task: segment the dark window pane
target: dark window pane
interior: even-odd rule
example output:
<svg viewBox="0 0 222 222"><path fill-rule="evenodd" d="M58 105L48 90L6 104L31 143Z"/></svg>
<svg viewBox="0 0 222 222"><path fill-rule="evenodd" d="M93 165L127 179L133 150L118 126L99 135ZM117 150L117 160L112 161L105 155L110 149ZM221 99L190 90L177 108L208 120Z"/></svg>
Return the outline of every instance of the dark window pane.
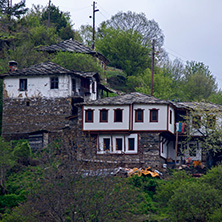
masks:
<svg viewBox="0 0 222 222"><path fill-rule="evenodd" d="M26 91L27 89L27 79L20 79L20 87L19 85L20 91Z"/></svg>
<svg viewBox="0 0 222 222"><path fill-rule="evenodd" d="M115 122L122 122L122 110L115 110Z"/></svg>
<svg viewBox="0 0 222 222"><path fill-rule="evenodd" d="M92 121L93 119L93 111L92 110L88 110L87 113L87 119L88 121Z"/></svg>
<svg viewBox="0 0 222 222"><path fill-rule="evenodd" d="M103 110L99 111L101 112L100 116L101 114L101 121L103 122L107 122L108 121L107 116L108 118L108 110Z"/></svg>
<svg viewBox="0 0 222 222"><path fill-rule="evenodd" d="M128 141L129 144L129 148L128 148L130 151L134 151L135 149L135 142L134 144L135 140L134 138L129 138Z"/></svg>
<svg viewBox="0 0 222 222"><path fill-rule="evenodd" d="M158 110L150 110L150 122L158 122Z"/></svg>
<svg viewBox="0 0 222 222"><path fill-rule="evenodd" d="M107 151L108 150L109 152L110 148L110 139L108 138L104 138L104 151Z"/></svg>
<svg viewBox="0 0 222 222"><path fill-rule="evenodd" d="M121 151L122 151L122 140L123 139L119 138L117 139L116 140L116 150Z"/></svg>
<svg viewBox="0 0 222 222"><path fill-rule="evenodd" d="M58 77L52 77L51 80L51 86L50 84L51 89L58 89L58 84L59 82Z"/></svg>

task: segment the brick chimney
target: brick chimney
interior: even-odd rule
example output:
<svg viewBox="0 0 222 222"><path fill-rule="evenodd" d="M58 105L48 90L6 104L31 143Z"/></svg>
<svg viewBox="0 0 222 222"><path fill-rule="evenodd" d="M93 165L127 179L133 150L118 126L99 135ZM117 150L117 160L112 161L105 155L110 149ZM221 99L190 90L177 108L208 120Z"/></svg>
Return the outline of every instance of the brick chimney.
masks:
<svg viewBox="0 0 222 222"><path fill-rule="evenodd" d="M17 62L12 60L13 61L9 61L8 65L9 63L9 71L12 72L17 70Z"/></svg>

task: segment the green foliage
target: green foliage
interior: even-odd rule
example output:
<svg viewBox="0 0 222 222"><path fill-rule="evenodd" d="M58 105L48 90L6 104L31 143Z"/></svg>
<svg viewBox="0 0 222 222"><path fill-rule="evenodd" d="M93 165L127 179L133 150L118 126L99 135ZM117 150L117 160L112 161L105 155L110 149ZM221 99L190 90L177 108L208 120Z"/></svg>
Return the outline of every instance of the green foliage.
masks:
<svg viewBox="0 0 222 222"><path fill-rule="evenodd" d="M153 178L148 176L144 176L138 177L139 176L134 176L130 178L129 179L129 183L138 188L149 195L149 196L153 198L153 195L157 193L156 192L157 187L163 182L158 178Z"/></svg>
<svg viewBox="0 0 222 222"><path fill-rule="evenodd" d="M222 165L218 165L220 166L214 167L209 171L201 178L201 182L205 183L216 189L222 190Z"/></svg>
<svg viewBox="0 0 222 222"><path fill-rule="evenodd" d="M36 27L30 29L30 33L29 37L31 41L34 46L45 45L50 45L56 42L58 38L58 34L56 33L56 29L52 27L48 28L42 25L41 24L40 26Z"/></svg>
<svg viewBox="0 0 222 222"><path fill-rule="evenodd" d="M207 221L210 215L217 209L221 206L222 202L222 197L221 193L217 190L204 183L192 182L194 183L186 183L182 184L178 189L174 191L174 193L169 202L169 206L170 214L172 221Z"/></svg>
<svg viewBox="0 0 222 222"><path fill-rule="evenodd" d="M28 141L24 141L26 142L18 143L16 146L13 151L14 156L17 161L23 163L27 162L32 153L31 149L28 143Z"/></svg>
<svg viewBox="0 0 222 222"><path fill-rule="evenodd" d="M20 195L12 194L6 194L4 195L0 195L0 213L2 213L4 212L8 209L10 209L14 207L19 205L19 203L21 203L25 201L26 199L24 195L18 194Z"/></svg>
<svg viewBox="0 0 222 222"><path fill-rule="evenodd" d="M192 181L193 180L190 175L187 175L185 171L181 171L177 172L174 172L172 178L168 181L166 181L160 184L157 188L156 194L154 197L154 198L158 203L159 206L163 208L167 208L169 200L170 200L173 195L175 190L176 190L184 183L188 181Z"/></svg>
<svg viewBox="0 0 222 222"><path fill-rule="evenodd" d="M6 180L6 175L7 171L13 167L15 163L13 159L12 150L9 143L4 141L4 139L2 138L0 138L0 172L0 188L3 194L6 192L6 188L5 184Z"/></svg>
<svg viewBox="0 0 222 222"><path fill-rule="evenodd" d="M162 99L169 99L173 97L172 84L172 79L171 79L167 76L165 76L163 72L159 69L159 73L154 73L154 77L153 94L156 97ZM131 76L130 75L127 79L127 86L129 87L130 91L135 91L147 94L150 94L151 90L151 71L150 69L146 69L143 73L137 75Z"/></svg>
<svg viewBox="0 0 222 222"><path fill-rule="evenodd" d="M77 53L62 52L58 52L58 53L52 61L57 64L70 70L88 72L96 72L101 73L103 72L101 67L100 67L96 61L96 58L94 58L90 55L83 54Z"/></svg>
<svg viewBox="0 0 222 222"><path fill-rule="evenodd" d="M128 76L135 75L141 72L147 68L151 64L149 55L150 53L150 49L142 44L142 36L138 33L130 31L117 30L110 28L103 27L102 32L104 36L96 41L96 49L109 59L110 65L123 70Z"/></svg>
<svg viewBox="0 0 222 222"><path fill-rule="evenodd" d="M74 37L74 33L72 30L72 26L70 22L70 13L66 12L65 13L59 10L59 8L52 4L50 8L50 25L55 27L57 32L62 39L66 40ZM48 7L44 9L41 18L41 22L42 20L43 24L47 25L48 21L49 8Z"/></svg>

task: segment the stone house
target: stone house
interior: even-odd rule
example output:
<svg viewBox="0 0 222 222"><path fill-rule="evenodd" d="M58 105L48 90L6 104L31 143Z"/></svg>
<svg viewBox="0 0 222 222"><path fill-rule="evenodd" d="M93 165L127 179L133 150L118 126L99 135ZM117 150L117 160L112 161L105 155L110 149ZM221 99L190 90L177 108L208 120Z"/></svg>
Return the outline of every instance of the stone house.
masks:
<svg viewBox="0 0 222 222"><path fill-rule="evenodd" d="M68 148L74 152L78 160L88 162L106 162L123 166L147 166L160 167L170 160L176 162L188 159L205 161L201 151L201 143L194 139L186 143L192 152L181 155L179 151L183 144L185 134L176 132L176 124L184 122L183 116L186 116L188 111L193 105L193 103L181 103L163 100L158 99L154 97L140 93L132 93L115 97L100 98L103 90L110 92L107 88L100 83L100 79L98 73L86 72L77 72L66 69L52 62L41 63L21 70L16 70L16 62L10 64L10 71L1 77L4 79L3 90L3 108L2 135L7 139L16 139L27 138L33 150L46 146L53 141L60 140L63 146ZM201 135L195 135L196 138Z"/></svg>
<svg viewBox="0 0 222 222"><path fill-rule="evenodd" d="M33 139L33 147L47 145L48 133L55 133L68 125L69 125L69 119L76 117L78 113L78 108L76 104L84 101L97 100L101 95L102 91L110 92L106 87L101 84L98 73L90 72L77 72L66 69L54 63L50 62L41 63L30 67L19 70L17 70L16 63L13 60L10 64L10 71L2 76L3 80L3 108L2 131L3 138L14 139L29 138L31 143Z"/></svg>
<svg viewBox="0 0 222 222"><path fill-rule="evenodd" d="M193 103L178 103L170 101L161 100L151 96L139 93L131 93L125 95L85 102L82 109L82 131L86 134L94 138L94 145L90 147L92 153L87 153L81 152L81 158L89 162L91 158L95 161L112 161L131 166L149 166L160 167L165 163L172 161L178 163L187 159L205 161L205 157L201 154L201 144L196 138L202 135L194 135L194 139L185 143L189 151L183 154L179 152L184 144L186 136L183 132L178 133L175 127L177 123L181 123L185 121L183 117L193 105Z"/></svg>

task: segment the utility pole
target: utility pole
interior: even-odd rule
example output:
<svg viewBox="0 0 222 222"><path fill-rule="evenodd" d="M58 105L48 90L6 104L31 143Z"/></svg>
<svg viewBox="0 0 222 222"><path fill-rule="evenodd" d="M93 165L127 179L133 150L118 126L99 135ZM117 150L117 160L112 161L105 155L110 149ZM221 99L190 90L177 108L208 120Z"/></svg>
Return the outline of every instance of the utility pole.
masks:
<svg viewBox="0 0 222 222"><path fill-rule="evenodd" d="M49 0L49 4L48 13L48 27L50 27L50 14L51 7L50 3L51 5L51 0Z"/></svg>
<svg viewBox="0 0 222 222"><path fill-rule="evenodd" d="M95 7L96 2L94 0L93 2L93 30L92 45L92 49L96 48L95 47L95 13L99 11L99 9L96 9L96 5Z"/></svg>
<svg viewBox="0 0 222 222"><path fill-rule="evenodd" d="M152 64L151 79L151 96L153 96L153 82L154 70L154 66L155 52L155 41L153 38L152 47Z"/></svg>

